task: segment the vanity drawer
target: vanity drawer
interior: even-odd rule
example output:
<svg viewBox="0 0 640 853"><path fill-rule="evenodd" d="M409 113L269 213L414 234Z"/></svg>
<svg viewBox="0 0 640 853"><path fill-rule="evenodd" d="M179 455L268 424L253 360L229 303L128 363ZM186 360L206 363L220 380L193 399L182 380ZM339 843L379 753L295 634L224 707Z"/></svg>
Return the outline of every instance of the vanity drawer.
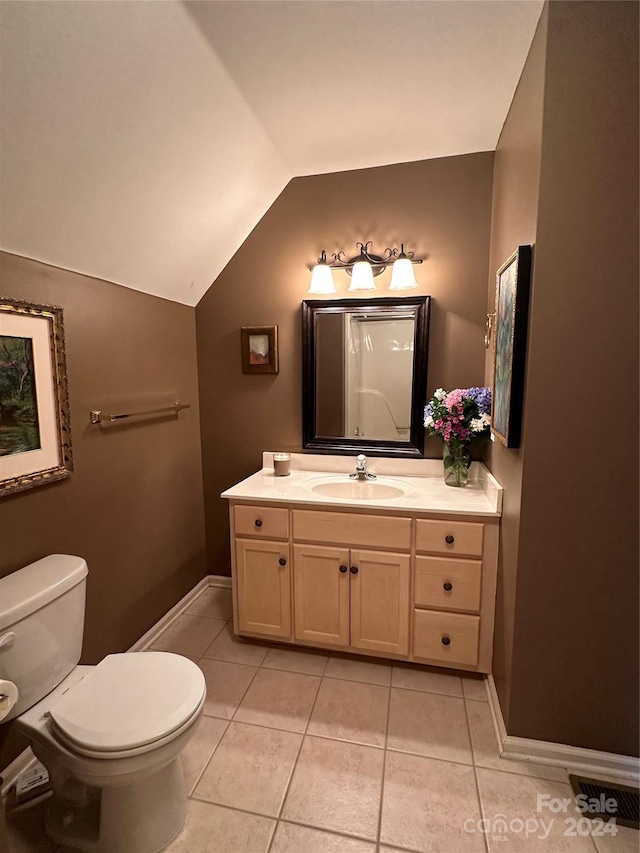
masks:
<svg viewBox="0 0 640 853"><path fill-rule="evenodd" d="M235 536L258 536L265 539L289 539L289 510L282 508L242 505L237 505L234 510Z"/></svg>
<svg viewBox="0 0 640 853"><path fill-rule="evenodd" d="M416 523L416 551L453 556L482 557L484 527L482 523L464 522L454 520L448 521L424 519L418 519Z"/></svg>
<svg viewBox="0 0 640 853"><path fill-rule="evenodd" d="M414 633L414 657L439 662L452 666L459 664L470 666L476 666L478 662L478 651L480 620L479 616L423 610L415 610Z"/></svg>
<svg viewBox="0 0 640 853"><path fill-rule="evenodd" d="M482 561L476 560L417 556L415 567L415 606L420 607L433 607L446 610L480 612Z"/></svg>
<svg viewBox="0 0 640 853"><path fill-rule="evenodd" d="M293 510L293 540L369 547L390 550L411 550L411 519L377 515L299 510Z"/></svg>

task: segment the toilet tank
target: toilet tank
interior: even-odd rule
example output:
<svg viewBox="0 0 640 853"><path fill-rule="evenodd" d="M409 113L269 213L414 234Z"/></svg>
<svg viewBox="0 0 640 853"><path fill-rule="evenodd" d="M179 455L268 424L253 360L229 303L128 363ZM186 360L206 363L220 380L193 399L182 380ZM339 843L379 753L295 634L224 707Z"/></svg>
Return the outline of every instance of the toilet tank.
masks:
<svg viewBox="0 0 640 853"><path fill-rule="evenodd" d="M84 627L86 577L88 570L85 560L79 557L55 554L44 558L0 579L0 678L15 682L19 691L19 701L3 723L21 714L49 693L70 673L80 660Z"/></svg>

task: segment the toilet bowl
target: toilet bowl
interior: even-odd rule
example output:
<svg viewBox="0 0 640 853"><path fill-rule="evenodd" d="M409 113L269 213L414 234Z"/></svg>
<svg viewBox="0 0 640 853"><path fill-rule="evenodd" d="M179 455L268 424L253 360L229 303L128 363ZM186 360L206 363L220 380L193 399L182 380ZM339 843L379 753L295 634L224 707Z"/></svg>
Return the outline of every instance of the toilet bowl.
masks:
<svg viewBox="0 0 640 853"><path fill-rule="evenodd" d="M179 755L195 732L207 696L203 672L190 659L163 651L109 655L96 666L78 666L79 651L78 632L59 619L84 613L84 581L87 565L78 558L57 555L35 563L37 580L15 578L32 566L0 580L0 676L15 681L23 696L12 714L17 729L29 739L34 753L49 771L52 791L46 818L46 831L57 844L86 853L159 853L176 837L183 827L187 816L187 796ZM13 586L4 582L13 577ZM52 686L52 669L56 675Z"/></svg>
<svg viewBox="0 0 640 853"><path fill-rule="evenodd" d="M186 819L187 797L178 756L195 731L201 715L206 693L203 674L190 660L164 651L109 656L95 667L76 666L57 688L16 720L16 728L29 738L35 755L49 770L53 793L46 820L47 833L58 843L89 853L158 853L181 831Z"/></svg>

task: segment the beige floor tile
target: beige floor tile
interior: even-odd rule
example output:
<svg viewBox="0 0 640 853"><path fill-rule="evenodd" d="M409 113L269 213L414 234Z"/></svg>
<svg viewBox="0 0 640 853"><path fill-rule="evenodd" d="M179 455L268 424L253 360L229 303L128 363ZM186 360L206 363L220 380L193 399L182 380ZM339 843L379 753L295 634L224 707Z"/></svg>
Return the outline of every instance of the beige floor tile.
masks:
<svg viewBox="0 0 640 853"><path fill-rule="evenodd" d="M282 818L310 825L318 828L344 832L372 840L376 839L382 778L384 751L374 748L314 737L306 736L302 747L282 813Z"/></svg>
<svg viewBox="0 0 640 853"><path fill-rule="evenodd" d="M333 679L324 677L321 684L308 728L307 733L381 747L385 745L389 698L389 688L383 686Z"/></svg>
<svg viewBox="0 0 640 853"><path fill-rule="evenodd" d="M260 669L235 714L234 720L301 733L305 731L321 679L313 676L266 669Z"/></svg>
<svg viewBox="0 0 640 853"><path fill-rule="evenodd" d="M307 650L302 651L287 647L274 647L269 650L262 664L263 667L314 675L322 676L325 670L328 659L328 654L317 651Z"/></svg>
<svg viewBox="0 0 640 853"><path fill-rule="evenodd" d="M379 845L377 849L377 853L399 853L400 848L385 846L387 845Z"/></svg>
<svg viewBox="0 0 640 853"><path fill-rule="evenodd" d="M379 845L377 849L377 853L405 853L401 848L386 846L388 845ZM435 853L438 853L437 848Z"/></svg>
<svg viewBox="0 0 640 853"><path fill-rule="evenodd" d="M195 734L181 754L181 758L187 790L189 794L193 789L199 777L217 746L228 724L227 721L213 717L202 716Z"/></svg>
<svg viewBox="0 0 640 853"><path fill-rule="evenodd" d="M481 818L473 768L419 756L388 752L385 770L381 832L381 842L426 853L484 853L484 842L481 834L465 832L464 821L470 818L474 825Z"/></svg>
<svg viewBox="0 0 640 853"><path fill-rule="evenodd" d="M430 757L471 764L472 758L465 713L464 700L459 698L415 691L392 688L389 720L387 748L410 752Z"/></svg>
<svg viewBox="0 0 640 853"><path fill-rule="evenodd" d="M468 676L462 676L463 693L465 698L473 700L486 701L488 700L486 689L486 680L483 676L474 677L470 675Z"/></svg>
<svg viewBox="0 0 640 853"><path fill-rule="evenodd" d="M215 805L191 800L188 820L185 828L175 841L163 853L212 853L217 850L221 853L267 853L275 822L271 819L225 808Z"/></svg>
<svg viewBox="0 0 640 853"><path fill-rule="evenodd" d="M391 677L391 665L385 662L364 658L364 659L333 653L329 659L324 675L329 677L389 686Z"/></svg>
<svg viewBox="0 0 640 853"><path fill-rule="evenodd" d="M548 766L530 762L520 762L501 758L499 754L489 704L471 701L466 704L470 730L474 763L478 766L516 774L566 782L568 781L567 771L563 768Z"/></svg>
<svg viewBox="0 0 640 853"><path fill-rule="evenodd" d="M509 774L478 767L476 771L484 819L487 821L487 840L490 853L501 851L505 853L594 853L594 847L590 837L564 835L569 827L566 820L577 816L573 811L554 813L545 808L538 810L537 795L548 795L553 798L573 797L570 786L559 782ZM497 816L506 821L506 835L498 823L492 823ZM525 828L529 830L528 838ZM523 827L525 821L530 822Z"/></svg>
<svg viewBox="0 0 640 853"><path fill-rule="evenodd" d="M379 845L377 849L377 853L398 853L400 848L385 846L387 845Z"/></svg>
<svg viewBox="0 0 640 853"><path fill-rule="evenodd" d="M186 614L178 617L153 644L152 649L168 651L195 657L199 657L210 645L215 638L222 630L226 624L225 620L205 618Z"/></svg>
<svg viewBox="0 0 640 853"><path fill-rule="evenodd" d="M47 835L44 827L45 815L48 805L49 795L45 795L17 807L11 802L7 802L6 827L10 853L51 853L56 845Z"/></svg>
<svg viewBox="0 0 640 853"><path fill-rule="evenodd" d="M232 592L230 588L214 587L207 587L188 608L185 612L190 615L227 620L231 619L233 614L232 597Z"/></svg>
<svg viewBox="0 0 640 853"><path fill-rule="evenodd" d="M199 782L193 797L267 816L277 817L281 807L303 737L293 733L231 722Z"/></svg>
<svg viewBox="0 0 640 853"><path fill-rule="evenodd" d="M594 837L596 848L599 853L637 853L640 848L640 833L636 830L629 828L620 826L615 828L616 834L614 835L605 834L599 837Z"/></svg>
<svg viewBox="0 0 640 853"><path fill-rule="evenodd" d="M262 642L243 639L234 634L232 623L228 623L208 648L204 651L203 658L221 660L232 663L260 666L264 659L269 648L268 644Z"/></svg>
<svg viewBox="0 0 640 853"><path fill-rule="evenodd" d="M375 844L359 839L339 835L308 827L279 821L269 853L322 853L376 853Z"/></svg>
<svg viewBox="0 0 640 853"><path fill-rule="evenodd" d="M254 667L213 660L201 659L198 664L204 673L207 689L207 694L203 714L227 719L231 718L241 701L254 676L258 670Z"/></svg>
<svg viewBox="0 0 640 853"><path fill-rule="evenodd" d="M405 664L394 664L392 674L392 686L400 688L409 689L461 697L463 695L460 676L444 672L431 668Z"/></svg>

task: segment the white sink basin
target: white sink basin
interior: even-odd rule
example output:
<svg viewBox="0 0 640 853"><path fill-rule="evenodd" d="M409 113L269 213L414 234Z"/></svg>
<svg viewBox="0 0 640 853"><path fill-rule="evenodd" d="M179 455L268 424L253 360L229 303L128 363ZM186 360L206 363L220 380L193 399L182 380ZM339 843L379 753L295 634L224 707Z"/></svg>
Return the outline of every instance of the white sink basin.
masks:
<svg viewBox="0 0 640 853"><path fill-rule="evenodd" d="M375 480L362 480L350 479L337 475L333 477L319 478L310 481L306 486L311 492L323 496L353 501L370 500L386 500L406 496L412 489L400 481L389 478L379 478Z"/></svg>

